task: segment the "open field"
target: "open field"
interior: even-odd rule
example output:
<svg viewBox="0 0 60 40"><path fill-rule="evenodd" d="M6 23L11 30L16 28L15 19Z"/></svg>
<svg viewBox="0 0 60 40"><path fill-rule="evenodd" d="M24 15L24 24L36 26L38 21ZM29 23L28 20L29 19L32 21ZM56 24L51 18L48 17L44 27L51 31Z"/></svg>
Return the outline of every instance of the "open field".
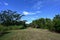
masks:
<svg viewBox="0 0 60 40"><path fill-rule="evenodd" d="M0 40L60 40L60 34L51 32L45 29L38 29L28 28L28 29L16 30L12 30L8 32L11 32L0 37Z"/></svg>

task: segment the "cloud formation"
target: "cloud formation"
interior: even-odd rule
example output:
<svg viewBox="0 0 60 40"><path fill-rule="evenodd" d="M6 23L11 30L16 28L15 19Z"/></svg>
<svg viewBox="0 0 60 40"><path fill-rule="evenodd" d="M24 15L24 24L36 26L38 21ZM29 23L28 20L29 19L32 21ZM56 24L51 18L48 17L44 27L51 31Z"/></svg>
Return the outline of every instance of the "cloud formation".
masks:
<svg viewBox="0 0 60 40"><path fill-rule="evenodd" d="M25 11L23 11L23 14L26 15L31 15L36 14L36 13Z"/></svg>
<svg viewBox="0 0 60 40"><path fill-rule="evenodd" d="M40 13L41 13L41 11L37 11L33 12L23 11L22 13L25 15L34 15Z"/></svg>
<svg viewBox="0 0 60 40"><path fill-rule="evenodd" d="M7 6L9 4L6 2L0 2L0 5L3 5Z"/></svg>
<svg viewBox="0 0 60 40"><path fill-rule="evenodd" d="M41 2L40 0L36 2L32 7L32 9L37 10L39 10L42 6L42 0Z"/></svg>
<svg viewBox="0 0 60 40"><path fill-rule="evenodd" d="M30 13L26 11L23 11L24 16L25 15L28 15Z"/></svg>
<svg viewBox="0 0 60 40"><path fill-rule="evenodd" d="M5 3L3 4L7 6L9 4L7 2L3 2Z"/></svg>

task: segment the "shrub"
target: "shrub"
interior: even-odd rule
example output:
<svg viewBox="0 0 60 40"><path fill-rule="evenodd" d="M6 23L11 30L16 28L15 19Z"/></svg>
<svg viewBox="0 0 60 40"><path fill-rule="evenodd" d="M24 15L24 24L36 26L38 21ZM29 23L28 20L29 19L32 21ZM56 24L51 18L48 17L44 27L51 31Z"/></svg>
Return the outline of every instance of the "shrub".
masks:
<svg viewBox="0 0 60 40"><path fill-rule="evenodd" d="M7 27L5 27L1 25L0 26L0 35L4 33L8 30Z"/></svg>
<svg viewBox="0 0 60 40"><path fill-rule="evenodd" d="M19 26L15 25L13 26L8 26L8 30L13 30L24 29L24 26L20 25Z"/></svg>

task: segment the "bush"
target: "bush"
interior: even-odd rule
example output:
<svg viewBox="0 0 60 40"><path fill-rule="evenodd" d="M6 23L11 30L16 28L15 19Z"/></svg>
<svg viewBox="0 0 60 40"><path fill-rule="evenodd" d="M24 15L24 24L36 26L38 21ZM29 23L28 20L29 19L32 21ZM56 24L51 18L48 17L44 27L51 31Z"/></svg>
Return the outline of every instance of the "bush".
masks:
<svg viewBox="0 0 60 40"><path fill-rule="evenodd" d="M8 30L7 27L5 27L1 25L0 26L0 35Z"/></svg>
<svg viewBox="0 0 60 40"><path fill-rule="evenodd" d="M60 15L56 15L53 19L53 24L52 31L59 32L60 34Z"/></svg>
<svg viewBox="0 0 60 40"><path fill-rule="evenodd" d="M54 19L54 31L59 32L60 34L60 20L56 19L55 21Z"/></svg>
<svg viewBox="0 0 60 40"><path fill-rule="evenodd" d="M13 30L24 29L24 26L20 25L20 26L13 25L15 26L8 26L8 30Z"/></svg>

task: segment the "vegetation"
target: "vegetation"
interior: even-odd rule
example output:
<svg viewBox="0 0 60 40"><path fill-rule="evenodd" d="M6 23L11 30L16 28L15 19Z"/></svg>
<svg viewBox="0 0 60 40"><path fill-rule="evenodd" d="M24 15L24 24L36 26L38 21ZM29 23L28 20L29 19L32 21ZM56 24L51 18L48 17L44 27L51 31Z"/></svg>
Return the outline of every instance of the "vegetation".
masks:
<svg viewBox="0 0 60 40"><path fill-rule="evenodd" d="M53 25L54 31L55 31L60 33L60 15L56 15L53 20L54 26Z"/></svg>
<svg viewBox="0 0 60 40"><path fill-rule="evenodd" d="M21 18L25 15L22 15L18 13L15 11L7 10L3 10L5 11L1 11L0 14L0 34L4 33L6 29L6 32L8 30L17 29L21 29L26 28L26 26L25 21L21 21ZM17 28L17 26L18 26L18 27Z"/></svg>
<svg viewBox="0 0 60 40"><path fill-rule="evenodd" d="M8 10L3 10L5 11L1 11L0 14L0 22L1 24L6 26L13 25L20 25L22 23L21 18L21 17L25 15L22 15L14 11Z"/></svg>
<svg viewBox="0 0 60 40"><path fill-rule="evenodd" d="M49 29L51 31L59 32L60 34L60 15L59 14L57 15L52 19L46 18L47 19L43 18L42 18L32 21L32 23L30 25L35 28L36 28Z"/></svg>
<svg viewBox="0 0 60 40"><path fill-rule="evenodd" d="M57 15L55 15L55 17L53 19L50 19L50 18L40 18L32 21L32 23L29 24L26 24L26 20L21 20L21 18L25 15L22 15L16 12L17 11L5 10L0 12L0 36L1 38L0 39L3 40L5 39L5 40L20 40L21 39L21 40L25 40L26 39L26 40L31 40L32 39L32 40L40 40L40 37L41 37L41 40L50 40L51 39L51 40L60 40L60 38L58 38L58 36L60 37L59 35L60 35L60 34L58 35L58 34L54 34L54 33L49 32L49 31L57 32L60 33L60 14ZM1 37L1 35L3 35L6 32L8 31L8 32L11 32L11 33ZM29 28L28 29L25 29L25 28L27 28L27 27L32 27L31 29ZM32 28L39 28L39 29L32 29ZM49 31L44 31L45 29L47 30L48 29ZM12 32L8 30L14 30ZM24 29L24 30L19 30L19 29ZM51 36L48 36L50 34ZM42 28L43 30L41 30ZM55 35L54 37L53 35ZM16 38L18 36L18 38ZM7 37L9 38L7 39ZM35 39L37 37L37 39ZM45 37L47 38L45 39ZM37 35L37 34L39 34ZM12 35L10 36L10 35ZM28 35L26 36L26 35ZM36 35L34 36L34 35ZM44 39L43 38L44 37ZM49 38L50 37L50 39ZM51 37L53 37L51 38ZM27 33L26 32L27 32ZM26 33L26 34L25 34ZM43 36L42 35L43 35ZM58 35L58 36L57 35ZM9 37L8 36L9 36ZM57 37L57 38L56 38ZM27 38L27 39L26 38Z"/></svg>

